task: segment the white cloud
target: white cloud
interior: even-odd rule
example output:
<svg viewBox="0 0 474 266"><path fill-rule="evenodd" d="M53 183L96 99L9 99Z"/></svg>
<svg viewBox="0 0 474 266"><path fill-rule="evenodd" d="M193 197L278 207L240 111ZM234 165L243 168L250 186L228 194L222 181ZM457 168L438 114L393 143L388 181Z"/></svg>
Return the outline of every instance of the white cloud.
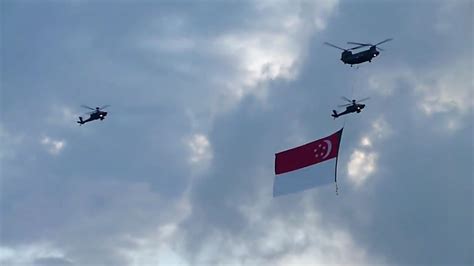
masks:
<svg viewBox="0 0 474 266"><path fill-rule="evenodd" d="M179 252L177 244L180 239L180 223L191 215L192 211L192 207L186 195L180 200L171 206L172 218L169 222L158 225L156 230L152 230L141 236L127 236L125 241L133 243L131 246L129 245L125 248L121 248L117 251L128 260L128 265L132 266L151 265L189 265L184 258Z"/></svg>
<svg viewBox="0 0 474 266"><path fill-rule="evenodd" d="M299 52L290 38L286 34L280 33L274 33L256 32L254 33L243 33L227 34L216 40L216 47L220 47L224 54L229 55L239 68L241 75L241 79L240 86L241 90L255 87L259 82L279 78L292 79L295 75L293 67L296 62ZM240 91L235 94L240 98L244 92Z"/></svg>
<svg viewBox="0 0 474 266"><path fill-rule="evenodd" d="M293 208L298 209L298 216L294 217L291 213L279 214L272 213L273 205L279 203L265 197L260 197L260 199L241 205L240 209L248 224L240 234L225 234L213 233L211 242L207 240L196 264L205 264L211 262L218 264L251 265L315 265L338 264L365 264L384 261L375 255L369 255L362 246L356 243L349 232L325 223L324 218L310 201L299 203Z"/></svg>
<svg viewBox="0 0 474 266"><path fill-rule="evenodd" d="M357 186L359 186L366 182L367 178L376 170L376 163L377 155L373 152L367 152L359 150L355 150L352 154L350 160L348 164L348 171L349 179Z"/></svg>
<svg viewBox="0 0 474 266"><path fill-rule="evenodd" d="M201 113L206 110L211 117L228 110L239 103L241 99L247 95L252 95L264 99L266 92L265 82L275 79L292 79L296 77L310 39L315 33L325 28L325 21L333 12L338 2L337 0L323 0L319 1L269 1L249 3L253 8L248 14L249 18L236 25L231 25L210 35L195 35L193 29L194 24L185 15L168 15L162 18L154 19L148 27L138 36L136 41L138 49L144 50L155 55L158 64L163 64L162 55L171 53L179 59L170 61L171 67L185 75L191 76L201 72L207 79L201 79L200 83L195 86L201 88L199 95L206 96L201 99L202 105L196 106L193 102L192 112ZM196 65L185 57L194 53L209 60L202 61L214 62L214 65Z"/></svg>
<svg viewBox="0 0 474 266"><path fill-rule="evenodd" d="M437 67L422 72L407 66L396 69L389 72L377 72L370 76L368 80L369 89L384 96L390 96L397 90L410 90L416 98L416 104L421 113L427 116L442 113L452 113L458 115L465 115L472 111L474 104L474 83L472 75L472 63L468 60L464 59L445 64L443 67Z"/></svg>
<svg viewBox="0 0 474 266"><path fill-rule="evenodd" d="M128 265L132 266L151 265L188 265L184 259L180 256L173 246L173 242L177 236L177 230L179 230L176 224L166 224L158 227L157 232L152 233L150 232L147 237L141 238L130 238L129 241L133 243L133 248L122 249L120 252L128 261Z"/></svg>
<svg viewBox="0 0 474 266"><path fill-rule="evenodd" d="M347 171L349 179L355 187L359 187L367 182L372 175L376 172L378 155L377 149L381 147L377 146L381 141L391 136L393 132L392 128L384 118L380 116L372 122L370 130L362 137L359 143L359 147L354 150L347 165Z"/></svg>
<svg viewBox="0 0 474 266"><path fill-rule="evenodd" d="M276 2L264 1L257 4L257 16L252 22L252 26L244 29L231 31L220 36L215 41L214 48L236 65L238 71L231 80L233 86L229 89L237 100L248 94L259 96L265 96L265 91L262 82L279 78L286 79L294 79L297 75L299 67L311 36L316 32L325 28L324 20L331 14L338 1L280 1Z"/></svg>
<svg viewBox="0 0 474 266"><path fill-rule="evenodd" d="M372 142L370 141L369 137L363 137L361 140L360 144L363 146L367 146L368 147L372 146Z"/></svg>
<svg viewBox="0 0 474 266"><path fill-rule="evenodd" d="M71 262L60 249L53 247L49 244L45 243L35 243L37 244L32 244L20 246L16 247L0 246L0 264L5 265L15 266L36 265L35 262L41 259L56 259L60 260L64 262Z"/></svg>
<svg viewBox="0 0 474 266"><path fill-rule="evenodd" d="M195 134L187 140L187 144L190 151L190 155L189 159L191 163L196 164L204 164L209 163L213 156L211 144L209 140L205 135L201 134Z"/></svg>
<svg viewBox="0 0 474 266"><path fill-rule="evenodd" d="M244 219L238 233L230 231L216 229L212 224L200 225L205 227L198 230L206 230L206 237L201 241L193 240L198 246L191 252L187 249L186 236L187 228L182 228L183 222L189 219L191 224L200 223L193 218L191 211L185 211L183 215L175 219L170 223L165 223L159 226L155 231L149 232L141 238L132 238L132 248L121 249L120 254L125 255L131 265L262 265L316 265L339 264L366 265L372 263L385 263L384 259L377 254L369 253L362 244L357 242L349 231L330 225L318 211L312 200L299 201L295 207L297 215L289 213L282 214L273 212L279 203L268 197L270 188L265 187L258 198L236 206Z"/></svg>
<svg viewBox="0 0 474 266"><path fill-rule="evenodd" d="M58 155L63 150L66 145L66 141L64 140L56 140L51 138L47 136L46 136L42 138L40 143L45 147L50 154L54 155Z"/></svg>
<svg viewBox="0 0 474 266"><path fill-rule="evenodd" d="M390 125L385 119L383 116L379 116L377 119L372 122L372 125L371 130L368 134L368 140L373 139L381 140L391 136L393 132L393 131Z"/></svg>
<svg viewBox="0 0 474 266"><path fill-rule="evenodd" d="M189 264L182 258L171 248L165 244L157 244L156 241L154 245L146 246L132 252L125 253L129 262L128 266L156 265L179 265L184 266Z"/></svg>
<svg viewBox="0 0 474 266"><path fill-rule="evenodd" d="M438 69L428 74L424 77L415 81L414 88L416 93L420 96L419 107L426 115L430 115L438 113L456 112L462 115L468 113L474 105L474 99L473 95L474 85L472 73L472 63L464 62L458 62L450 67L451 70L443 69Z"/></svg>

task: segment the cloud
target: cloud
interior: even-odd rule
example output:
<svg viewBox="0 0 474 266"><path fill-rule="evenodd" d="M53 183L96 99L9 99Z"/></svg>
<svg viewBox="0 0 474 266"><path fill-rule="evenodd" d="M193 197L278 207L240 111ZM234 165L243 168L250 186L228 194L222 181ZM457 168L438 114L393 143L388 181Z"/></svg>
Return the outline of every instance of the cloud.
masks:
<svg viewBox="0 0 474 266"><path fill-rule="evenodd" d="M368 147L372 146L372 143L368 137L363 137L361 140L360 145L364 147Z"/></svg>
<svg viewBox="0 0 474 266"><path fill-rule="evenodd" d="M238 70L242 75L236 78L241 80L239 83L241 88L253 88L260 82L280 78L289 79L294 78L295 74L293 68L299 55L296 45L288 33L266 33L265 31L252 33L245 32L225 35L219 38L216 42L216 47L221 47L224 54L230 57L229 61L234 61L238 67ZM243 92L235 92L239 98L243 96Z"/></svg>
<svg viewBox="0 0 474 266"><path fill-rule="evenodd" d="M33 244L25 245L13 248L3 246L0 246L0 263L3 265L19 266L30 265L73 265L72 261L65 256L64 252L59 249L54 247L49 244L45 243L37 243Z"/></svg>
<svg viewBox="0 0 474 266"><path fill-rule="evenodd" d="M127 4L79 4L72 9L64 9L59 5L38 5L34 12L11 8L5 18L5 73L7 102L2 107L2 195L1 206L2 244L8 257L1 263L12 264L12 254L28 254L26 246L41 250L42 239L49 243L40 255L15 258L34 264L84 265L209 264L262 265L424 263L472 261L472 243L463 229L472 225L472 214L466 211L472 191L465 176L471 172L472 145L462 145L471 142L472 116L468 73L458 72L458 68L470 69L469 63L453 64L466 54L442 46L432 49L421 49L404 39L387 50L395 59L386 65L383 58L356 71L334 61L334 54L319 49L323 40L369 35L410 32L426 45L435 38L420 38L420 20L432 24L425 6L389 3L372 4L369 12L364 4L338 6L338 1L259 1L249 2L186 3L133 5ZM350 117L344 138L349 172L358 174L348 177L354 188L371 183L374 190L347 189L335 197L333 188L320 188L275 200L271 198L274 152L324 135L341 124L329 116L330 107L354 79L366 82L375 93L366 112ZM77 130L75 112L65 106L77 106L90 98L114 105L113 114L106 121ZM444 60L443 64L410 61L406 53ZM446 126L453 117L460 123L452 123L452 134L432 134L438 125ZM406 26L405 15L412 12L418 24ZM61 155L52 158L44 155L43 150ZM18 156L4 155L4 147ZM337 8L341 12L337 18L330 21ZM26 104L36 112L21 111ZM443 39L451 42L449 30ZM75 83L80 89L68 89Z"/></svg>
<svg viewBox="0 0 474 266"><path fill-rule="evenodd" d="M205 135L201 134L193 134L195 135L191 136L189 140L187 140L187 144L190 150L190 157L189 159L191 163L196 164L207 164L211 160L213 156L212 152L212 148L208 138Z"/></svg>
<svg viewBox="0 0 474 266"><path fill-rule="evenodd" d="M262 82L278 79L292 80L297 76L300 66L304 61L303 56L313 34L325 28L324 22L337 5L337 1L282 1L276 2L264 1L257 4L257 11L253 20L242 29L231 31L216 37L214 48L235 64L237 75L225 83L232 84L229 88L232 94L237 100L248 94L256 95L261 97L265 95L265 87Z"/></svg>
<svg viewBox="0 0 474 266"><path fill-rule="evenodd" d="M134 244L119 249L118 251L127 261L127 265L134 266L147 265L151 264L156 265L189 265L179 252L180 228L179 223L190 216L192 211L190 203L184 199L176 205L176 209L179 210L171 222L161 224L156 229L148 231L144 236L128 236L126 240Z"/></svg>
<svg viewBox="0 0 474 266"><path fill-rule="evenodd" d="M422 71L407 66L398 68L393 71L382 73L375 73L368 78L368 88L372 91L384 97L392 97L407 92L413 97L416 108L408 109L413 112L413 116L419 119L424 119L422 116L436 120L438 124L443 125L443 129L450 131L454 131L463 128L462 123L472 111L474 104L472 72L472 64L467 60L463 59L454 61L441 66L432 68Z"/></svg>
<svg viewBox="0 0 474 266"><path fill-rule="evenodd" d="M360 150L355 150L352 154L350 160L348 164L348 172L349 178L356 186L360 186L367 180L368 176L372 174L376 169L376 161L377 157L375 153L371 152L368 153Z"/></svg>
<svg viewBox="0 0 474 266"><path fill-rule="evenodd" d="M426 76L415 81L414 88L416 93L421 96L421 100L419 103L419 107L426 115L430 115L438 113L447 113L451 112L458 113L461 115L465 115L472 109L474 105L472 69L472 63L466 62L457 62L451 65L451 69L456 71L449 71L446 69L437 69Z"/></svg>
<svg viewBox="0 0 474 266"><path fill-rule="evenodd" d="M189 251L186 247L186 224L180 223L165 224L141 239L133 239L133 246L119 251L127 258L129 265L140 265L154 263L160 265L199 265L203 264L218 265L222 264L243 265L260 265L264 264L283 265L329 264L350 263L356 265L365 265L369 263L384 263L384 258L370 254L353 239L349 232L326 223L311 202L307 200L297 204L297 209L283 214L276 211L278 203L266 197L261 197L256 201L249 202L235 206L246 220L239 232L228 232L220 230L208 230L205 239L201 239L197 253L190 256ZM183 218L194 220L193 216L183 216Z"/></svg>
<svg viewBox="0 0 474 266"><path fill-rule="evenodd" d="M66 141L64 140L56 140L51 138L47 136L46 136L42 138L40 143L46 148L49 153L53 155L59 155L66 145Z"/></svg>
<svg viewBox="0 0 474 266"><path fill-rule="evenodd" d="M195 75L206 76L205 80L199 79L193 84L193 88L201 88L200 93L208 104L200 107L193 103L192 111L199 113L204 110L210 112L209 116L225 112L234 107L247 95L251 95L264 99L266 92L265 82L277 79L291 80L295 78L304 59L304 55L311 37L316 33L324 29L326 21L337 5L338 1L286 1L258 3L245 3L237 7L231 6L238 12L247 11L242 17L248 18L236 24L226 24L224 19L222 28L210 34L197 35L193 29L200 21L185 14L166 15L162 18L153 20L143 33L136 36L137 47L158 56L150 58L156 59L155 63L168 65L186 76L191 76ZM197 55L195 60L190 61L186 56ZM163 62L164 58L173 58L169 64ZM213 61L215 65L208 64Z"/></svg>
<svg viewBox="0 0 474 266"><path fill-rule="evenodd" d="M354 264L383 263L383 259L373 254L369 255L366 250L355 242L349 232L326 223L323 217L309 201L295 205L296 210L283 213L279 213L276 206L281 203L261 196L257 201L253 200L237 206L244 219L239 232L231 232L219 230L213 230L209 231L205 241L200 242L199 252L193 255L190 264L205 264L218 265L222 264L243 265L292 265L349 263Z"/></svg>
<svg viewBox="0 0 474 266"><path fill-rule="evenodd" d="M9 217L2 218L2 229L9 232L2 235L2 241L9 254L23 254L23 256L15 256L15 260L9 255L6 261L33 261L39 259L63 258L75 265L101 264L106 265L129 265L128 259L133 259L125 250L133 250L141 246L141 239L148 239L153 233L155 228L159 227L160 236L165 240L173 231L173 224L188 216L191 210L190 204L184 200L167 198L152 190L150 184L141 182L110 180L102 177L88 178L62 178L51 176L39 176L41 180L31 180L29 184L35 187L15 202L14 206L10 209L3 208L2 213L9 213ZM31 243L37 242L41 239L47 239L49 244L44 247L35 244L25 250L18 242L18 238L22 238L23 233L27 235L26 240ZM22 221L11 224L16 218ZM61 190L56 189L61 186Z"/></svg>
<svg viewBox="0 0 474 266"><path fill-rule="evenodd" d="M347 167L347 172L349 179L355 187L360 187L367 182L372 175L377 171L379 152L387 142L383 143L394 133L391 127L383 116L380 116L371 122L371 127L360 139L358 147L352 151Z"/></svg>

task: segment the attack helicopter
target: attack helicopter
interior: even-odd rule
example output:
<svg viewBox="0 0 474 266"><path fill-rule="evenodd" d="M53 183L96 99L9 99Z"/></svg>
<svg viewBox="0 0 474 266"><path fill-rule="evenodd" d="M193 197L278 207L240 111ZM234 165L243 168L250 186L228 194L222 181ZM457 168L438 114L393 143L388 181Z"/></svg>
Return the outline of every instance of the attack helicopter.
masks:
<svg viewBox="0 0 474 266"><path fill-rule="evenodd" d="M359 64L365 62L371 62L372 59L380 54L379 50L382 51L384 50L379 47L377 51L377 46L392 40L394 39L390 38L376 44L364 43L351 42L347 42L347 44L352 44L357 46L352 48L346 49L342 48L330 43L326 42L323 44L342 50L341 59L339 59L345 63L343 64L350 64L351 66L355 64ZM367 50L361 51L354 54L350 51L362 48L363 47L371 47Z"/></svg>
<svg viewBox="0 0 474 266"><path fill-rule="evenodd" d="M360 102L370 99L370 97L359 100L358 101L354 100L349 100L349 99L345 97L340 97L349 103L342 105L337 106L340 107L346 107L346 110L340 113L337 113L336 110L333 110L333 114L331 114L331 115L334 119L340 116L354 112L358 113L362 112L360 111L365 108L365 104L360 104Z"/></svg>
<svg viewBox="0 0 474 266"><path fill-rule="evenodd" d="M102 120L107 116L107 112L103 111L102 110L108 107L109 107L109 105L105 105L101 107L96 107L95 109L85 105L81 105L81 107L92 110L91 112L85 113L90 115L90 117L88 119L84 120L83 119L80 115L79 117L79 121L76 122L81 125L82 125L88 122L99 119Z"/></svg>

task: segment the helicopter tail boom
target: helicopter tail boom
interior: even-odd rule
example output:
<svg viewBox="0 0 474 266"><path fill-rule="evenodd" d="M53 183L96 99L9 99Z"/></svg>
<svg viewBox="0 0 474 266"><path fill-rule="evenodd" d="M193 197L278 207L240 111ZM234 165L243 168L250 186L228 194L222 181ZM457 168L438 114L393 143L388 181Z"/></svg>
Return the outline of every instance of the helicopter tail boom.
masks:
<svg viewBox="0 0 474 266"><path fill-rule="evenodd" d="M337 118L339 116L337 112L335 111L337 110L333 110L333 114L331 116L335 118Z"/></svg>

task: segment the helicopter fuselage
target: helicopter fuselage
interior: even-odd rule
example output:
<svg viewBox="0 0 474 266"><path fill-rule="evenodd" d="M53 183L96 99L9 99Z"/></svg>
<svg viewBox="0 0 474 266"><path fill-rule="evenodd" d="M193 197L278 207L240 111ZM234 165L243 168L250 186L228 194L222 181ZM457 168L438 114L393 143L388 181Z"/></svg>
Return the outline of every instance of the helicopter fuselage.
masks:
<svg viewBox="0 0 474 266"><path fill-rule="evenodd" d="M371 47L370 49L356 53L353 54L351 51L344 51L341 55L341 61L343 61L345 65L346 64L354 65L366 62L371 62L372 58L378 56L380 52L374 47Z"/></svg>
<svg viewBox="0 0 474 266"><path fill-rule="evenodd" d="M332 115L335 119L336 118L343 115L355 112L360 113L362 109L366 108L365 107L365 104L359 104L357 103L346 107L346 109L344 112L338 113L334 110Z"/></svg>
<svg viewBox="0 0 474 266"><path fill-rule="evenodd" d="M107 112L101 111L96 111L92 113L91 113L89 118L85 120L82 119L82 117L79 117L79 121L76 122L79 123L81 125L88 122L100 119L101 120L102 120L107 116Z"/></svg>

